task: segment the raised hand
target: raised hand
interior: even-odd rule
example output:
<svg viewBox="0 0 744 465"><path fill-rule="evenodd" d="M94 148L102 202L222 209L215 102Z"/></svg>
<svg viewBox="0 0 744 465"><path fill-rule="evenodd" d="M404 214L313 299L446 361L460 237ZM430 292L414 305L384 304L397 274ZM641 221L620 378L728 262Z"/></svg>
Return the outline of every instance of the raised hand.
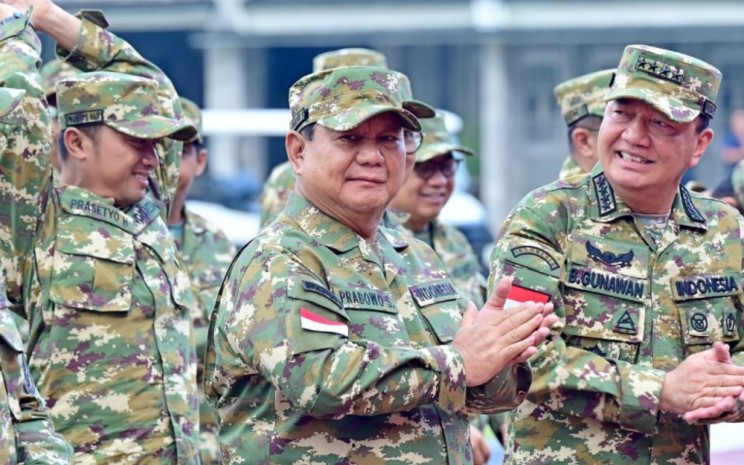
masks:
<svg viewBox="0 0 744 465"><path fill-rule="evenodd" d="M525 303L506 310L502 310L510 287L510 282L502 280L480 313L472 303L465 313L460 327L453 341L453 346L462 354L465 364L466 380L467 386L475 386L486 383L505 367L525 360L536 352L536 346L548 336L550 327L557 321L550 304L532 303Z"/></svg>
<svg viewBox="0 0 744 465"><path fill-rule="evenodd" d="M727 346L720 342L715 342L711 349L690 356L677 367L666 375L662 389L660 404L663 410L681 415L688 421L698 421L717 417L734 407L737 397L744 397L744 367L734 365L730 357Z"/></svg>

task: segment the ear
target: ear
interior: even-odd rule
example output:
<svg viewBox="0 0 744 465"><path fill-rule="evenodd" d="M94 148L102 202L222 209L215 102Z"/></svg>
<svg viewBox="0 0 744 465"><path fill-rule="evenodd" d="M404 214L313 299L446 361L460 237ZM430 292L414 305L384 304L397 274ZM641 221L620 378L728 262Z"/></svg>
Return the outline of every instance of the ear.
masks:
<svg viewBox="0 0 744 465"><path fill-rule="evenodd" d="M593 137L593 133L588 129L581 127L577 127L572 131L571 136L574 148L575 154L583 158L593 158L595 155L595 150L594 145L590 142L590 138Z"/></svg>
<svg viewBox="0 0 744 465"><path fill-rule="evenodd" d="M303 165L305 160L305 150L307 143L303 136L297 131L290 131L285 138L285 146L290 164L291 164L296 174L301 174Z"/></svg>
<svg viewBox="0 0 744 465"><path fill-rule="evenodd" d="M208 156L208 150L205 148L201 148L196 155L196 169L195 176L197 177L201 175L204 171L206 167Z"/></svg>
<svg viewBox="0 0 744 465"><path fill-rule="evenodd" d="M712 140L714 136L714 132L711 128L707 128L701 132L697 136L697 140L695 148L693 154L693 156L690 162L690 167L696 166L700 161L705 153L708 146ZM696 122L692 123L696 125Z"/></svg>
<svg viewBox="0 0 744 465"><path fill-rule="evenodd" d="M68 157L82 160L87 159L89 148L92 142L88 136L78 129L70 126L69 128L65 129L63 135L63 142L67 151Z"/></svg>

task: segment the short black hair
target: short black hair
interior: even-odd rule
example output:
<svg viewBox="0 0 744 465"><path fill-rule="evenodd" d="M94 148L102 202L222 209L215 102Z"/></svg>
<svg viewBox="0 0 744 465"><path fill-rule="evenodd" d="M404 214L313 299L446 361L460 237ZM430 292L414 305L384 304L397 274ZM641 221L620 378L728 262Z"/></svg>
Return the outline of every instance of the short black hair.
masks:
<svg viewBox="0 0 744 465"><path fill-rule="evenodd" d="M306 140L311 141L313 140L315 128L316 123L312 123L310 124L299 131L300 133Z"/></svg>
<svg viewBox="0 0 744 465"><path fill-rule="evenodd" d="M568 129L567 132L570 152L573 153L575 148L573 143L572 134L575 129L582 128L596 131L598 130L603 118L601 116L593 115L587 115L568 125Z"/></svg>

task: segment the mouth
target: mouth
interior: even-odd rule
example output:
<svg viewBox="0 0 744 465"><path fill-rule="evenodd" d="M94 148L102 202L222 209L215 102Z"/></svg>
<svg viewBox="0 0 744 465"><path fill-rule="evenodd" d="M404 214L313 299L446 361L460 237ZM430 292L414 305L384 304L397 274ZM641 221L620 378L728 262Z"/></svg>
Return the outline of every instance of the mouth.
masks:
<svg viewBox="0 0 744 465"><path fill-rule="evenodd" d="M645 165L649 164L653 163L652 162L643 158L636 156L630 154L626 152L618 151L620 152L616 152L619 158L623 160Z"/></svg>
<svg viewBox="0 0 744 465"><path fill-rule="evenodd" d="M134 178L142 184L147 185L149 181L149 173L134 173Z"/></svg>

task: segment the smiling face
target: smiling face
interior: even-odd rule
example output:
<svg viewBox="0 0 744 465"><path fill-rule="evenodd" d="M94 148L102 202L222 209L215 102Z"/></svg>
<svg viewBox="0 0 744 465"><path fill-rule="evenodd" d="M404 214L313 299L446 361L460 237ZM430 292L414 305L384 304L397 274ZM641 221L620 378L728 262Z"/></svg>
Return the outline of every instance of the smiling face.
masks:
<svg viewBox="0 0 744 465"><path fill-rule="evenodd" d="M95 133L94 137L85 136L85 159L80 167L82 171L79 186L84 188L100 196L113 198L116 206L125 207L139 202L146 194L149 183L149 178L158 162L155 150L155 140L149 139L140 139L125 135L102 124Z"/></svg>
<svg viewBox="0 0 744 465"><path fill-rule="evenodd" d="M447 153L417 164L412 175L407 179L400 191L391 204L392 208L408 213L410 216L406 224L411 230L418 231L425 229L428 224L438 216L452 195L454 188L454 176L446 176L442 171L450 171L441 169L443 165L457 165L451 153ZM419 174L419 165L427 165L428 171L432 171L427 180Z"/></svg>
<svg viewBox="0 0 744 465"><path fill-rule="evenodd" d="M375 229L387 205L399 190L403 182L407 158L403 141L403 131L400 120L393 112L386 112L368 119L350 131L334 131L316 124L312 139L308 140L298 133L292 131L287 137L287 150L297 176L297 190L323 211L364 236L369 232L371 225Z"/></svg>
<svg viewBox="0 0 744 465"><path fill-rule="evenodd" d="M610 183L620 196L633 210L643 213L666 213L670 209L680 181L686 170L697 165L713 136L712 129L698 130L699 119L688 123L674 122L645 102L634 99L618 99L608 103L598 136L597 145L599 160Z"/></svg>

